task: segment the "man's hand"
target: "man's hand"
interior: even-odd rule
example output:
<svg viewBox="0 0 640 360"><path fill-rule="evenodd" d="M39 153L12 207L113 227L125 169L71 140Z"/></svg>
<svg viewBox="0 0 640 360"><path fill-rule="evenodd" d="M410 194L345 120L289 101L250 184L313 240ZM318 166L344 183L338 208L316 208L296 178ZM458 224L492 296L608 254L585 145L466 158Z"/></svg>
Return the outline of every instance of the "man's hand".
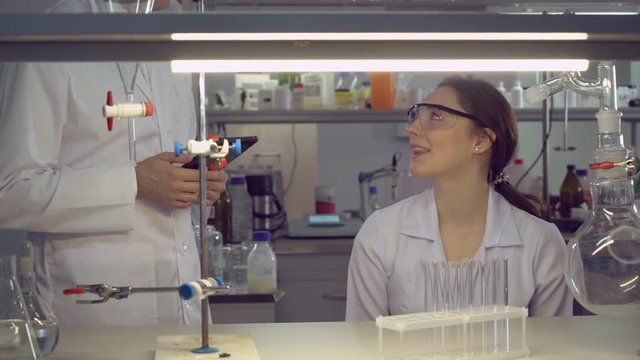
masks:
<svg viewBox="0 0 640 360"><path fill-rule="evenodd" d="M138 189L137 198L143 199L172 207L183 208L199 203L199 170L181 168L173 164L185 164L193 158L186 154L176 157L172 152L164 152L146 159L138 163L135 169ZM208 170L207 175L207 206L211 206L225 189L227 174L223 171Z"/></svg>

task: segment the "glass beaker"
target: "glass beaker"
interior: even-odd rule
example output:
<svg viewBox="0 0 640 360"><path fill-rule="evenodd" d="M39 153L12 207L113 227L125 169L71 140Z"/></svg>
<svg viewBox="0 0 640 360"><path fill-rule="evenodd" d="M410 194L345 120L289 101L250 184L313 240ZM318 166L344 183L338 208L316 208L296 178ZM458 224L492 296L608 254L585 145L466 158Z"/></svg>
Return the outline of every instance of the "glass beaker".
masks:
<svg viewBox="0 0 640 360"><path fill-rule="evenodd" d="M35 274L33 264L33 251L31 242L27 240L23 242L20 259L20 286L28 314L30 324L34 331L42 355L47 355L53 352L58 342L59 336L58 320L41 296L37 293L35 285Z"/></svg>
<svg viewBox="0 0 640 360"><path fill-rule="evenodd" d="M30 325L26 306L17 281L13 275L14 271L15 257L9 256L0 256L0 359L7 360L37 359L40 353L33 329Z"/></svg>

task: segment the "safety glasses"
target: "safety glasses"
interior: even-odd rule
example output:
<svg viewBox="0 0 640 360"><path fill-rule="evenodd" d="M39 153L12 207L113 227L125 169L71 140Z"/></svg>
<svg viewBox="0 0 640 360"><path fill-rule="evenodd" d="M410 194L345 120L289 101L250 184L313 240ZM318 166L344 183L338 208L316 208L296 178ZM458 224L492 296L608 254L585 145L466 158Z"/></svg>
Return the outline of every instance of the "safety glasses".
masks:
<svg viewBox="0 0 640 360"><path fill-rule="evenodd" d="M445 130L453 127L456 123L458 117L463 117L479 123L483 127L487 127L477 116L453 109L443 105L427 103L417 103L410 108L408 112L408 121L410 125L417 121L420 126L423 130Z"/></svg>

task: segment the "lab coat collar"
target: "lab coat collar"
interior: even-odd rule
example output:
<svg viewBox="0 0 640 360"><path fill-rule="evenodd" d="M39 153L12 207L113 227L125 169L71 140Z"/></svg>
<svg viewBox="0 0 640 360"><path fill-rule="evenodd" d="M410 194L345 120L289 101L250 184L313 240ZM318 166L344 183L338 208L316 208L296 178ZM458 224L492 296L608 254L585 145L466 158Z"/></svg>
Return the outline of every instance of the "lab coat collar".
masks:
<svg viewBox="0 0 640 360"><path fill-rule="evenodd" d="M514 211L516 211L510 203L491 186L490 189L488 203L488 210L483 241L483 248L515 246L521 245L521 239L516 224L514 216ZM441 240L439 230L437 210L432 187L412 199L412 203L406 208L407 212L403 214L400 223L401 233L405 235L430 241Z"/></svg>

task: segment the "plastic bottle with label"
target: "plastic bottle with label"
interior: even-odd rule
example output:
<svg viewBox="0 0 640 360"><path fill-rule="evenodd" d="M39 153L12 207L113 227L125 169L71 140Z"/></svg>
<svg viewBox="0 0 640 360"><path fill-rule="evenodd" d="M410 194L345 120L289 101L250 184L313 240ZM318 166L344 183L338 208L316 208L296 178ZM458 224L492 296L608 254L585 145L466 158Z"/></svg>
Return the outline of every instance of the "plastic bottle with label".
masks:
<svg viewBox="0 0 640 360"><path fill-rule="evenodd" d="M373 212L381 208L381 205L378 196L378 190L376 186L372 185L370 187L369 185L369 190L368 203L370 207L370 211Z"/></svg>
<svg viewBox="0 0 640 360"><path fill-rule="evenodd" d="M507 91L504 85L504 83L503 81L499 81L498 85L496 88L505 98L509 103L511 100L510 96Z"/></svg>
<svg viewBox="0 0 640 360"><path fill-rule="evenodd" d="M511 99L510 103L513 108L524 108L523 89L519 80L516 80L512 89L510 93Z"/></svg>
<svg viewBox="0 0 640 360"><path fill-rule="evenodd" d="M253 243L247 259L247 289L249 293L256 294L272 294L276 292L277 288L277 261L276 256L270 244L272 234L268 231L255 231L253 234Z"/></svg>
<svg viewBox="0 0 640 360"><path fill-rule="evenodd" d="M230 179L227 189L233 205L232 212L232 243L249 243L251 240L253 229L253 209L252 200L247 190L246 178L242 175L233 175Z"/></svg>
<svg viewBox="0 0 640 360"><path fill-rule="evenodd" d="M391 109L395 108L395 86L393 73L389 72L373 72L370 74L371 84L371 109Z"/></svg>

